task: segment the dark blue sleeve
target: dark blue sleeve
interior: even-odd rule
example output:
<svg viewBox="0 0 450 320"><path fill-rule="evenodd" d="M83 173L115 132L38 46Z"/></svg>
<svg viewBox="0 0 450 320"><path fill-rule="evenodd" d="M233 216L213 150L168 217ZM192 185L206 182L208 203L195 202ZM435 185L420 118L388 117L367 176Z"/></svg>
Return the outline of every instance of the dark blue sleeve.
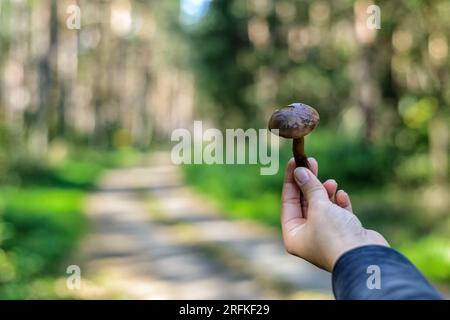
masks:
<svg viewBox="0 0 450 320"><path fill-rule="evenodd" d="M420 299L442 299L441 295L436 291L424 277L407 258L395 250L387 247L375 245L370 245L353 249L345 253L339 258L334 267L332 274L333 291L336 299L352 300L373 299L387 300Z"/></svg>

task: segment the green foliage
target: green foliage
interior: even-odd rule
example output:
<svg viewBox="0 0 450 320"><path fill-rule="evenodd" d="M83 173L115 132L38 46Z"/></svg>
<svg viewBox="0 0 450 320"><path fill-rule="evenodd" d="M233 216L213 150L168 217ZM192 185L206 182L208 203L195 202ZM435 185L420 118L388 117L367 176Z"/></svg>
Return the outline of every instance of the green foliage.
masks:
<svg viewBox="0 0 450 320"><path fill-rule="evenodd" d="M4 250L20 255L28 256L27 252L32 253L38 253L45 261L57 261L63 257L79 234L83 229L83 218L81 214L83 193L77 190L52 189L39 187L38 188L16 189L3 189L1 193L5 200L4 224L9 225L9 237L3 243ZM31 268L27 268L25 272L30 272Z"/></svg>
<svg viewBox="0 0 450 320"><path fill-rule="evenodd" d="M0 264L5 267L7 271L0 280L0 297L7 298L27 298L23 295L27 288L27 284L31 281L46 275L53 275L56 271L60 262L71 253L71 251L84 230L85 224L81 209L81 205L83 198L83 193L76 191L63 191L56 189L46 189L27 190L7 189L0 190L2 196L6 201L2 224L7 233L2 242L0 248L1 257ZM13 287L22 292L19 296L9 296L8 291Z"/></svg>
<svg viewBox="0 0 450 320"><path fill-rule="evenodd" d="M255 66L253 52L250 56L249 65L236 68L236 60L245 57L245 48L249 48L249 42L246 36L246 20L238 18L232 1L212 1L209 13L202 23L202 27L186 32L186 36L194 49L195 54L191 54L192 59L201 89L214 105L215 110L209 109L212 117L218 121L232 119L235 124L243 118L247 120L251 118L251 111L252 103L245 98L246 91L253 82L252 70Z"/></svg>
<svg viewBox="0 0 450 320"><path fill-rule="evenodd" d="M281 149L279 170L276 175L268 176L260 176L260 165L186 165L184 170L188 181L219 200L234 218L254 218L272 225L279 225L278 215L279 199L284 172L284 166L292 156L291 145L289 141L284 143ZM307 137L306 148L309 155L314 157L320 162L319 177L323 180L332 177L340 182L340 186L348 191L364 188L378 188L386 184L393 171L394 162L388 146L376 146L370 147L361 142L343 138L336 140L337 133L323 130L317 130L313 135Z"/></svg>
<svg viewBox="0 0 450 320"><path fill-rule="evenodd" d="M102 168L102 166L98 164L85 161L68 160L62 164L50 167L38 162L34 162L26 159L23 159L10 165L9 180L22 187L33 186L38 185L42 187L46 186L49 187L70 188L74 189L91 187L94 180Z"/></svg>
<svg viewBox="0 0 450 320"><path fill-rule="evenodd" d="M342 188L350 191L362 188L375 188L383 186L391 177L396 164L397 156L393 147L388 144L380 144L370 145L364 142L361 138L357 139L348 137L337 130L322 129L318 128L315 132L306 138L306 152L320 163L319 176L322 180L332 178L339 182ZM291 157L291 151L289 150L289 157Z"/></svg>
<svg viewBox="0 0 450 320"><path fill-rule="evenodd" d="M433 279L443 281L450 282L450 239L438 236L430 235L408 245L401 249L404 254L423 272Z"/></svg>
<svg viewBox="0 0 450 320"><path fill-rule="evenodd" d="M0 298L15 299L19 298L52 297L56 295L53 284L57 276L63 274L60 265L70 254L85 231L86 223L83 213L83 205L86 192L92 185L103 167L98 164L86 161L72 159L53 167L26 161L17 162L12 165L15 169L16 184L0 187Z"/></svg>

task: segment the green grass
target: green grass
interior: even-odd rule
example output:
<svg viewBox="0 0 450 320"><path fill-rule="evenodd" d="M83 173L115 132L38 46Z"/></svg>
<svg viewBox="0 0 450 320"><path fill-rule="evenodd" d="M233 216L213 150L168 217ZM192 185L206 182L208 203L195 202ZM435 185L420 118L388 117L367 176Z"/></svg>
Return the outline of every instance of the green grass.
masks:
<svg viewBox="0 0 450 320"><path fill-rule="evenodd" d="M34 187L25 189L5 188L0 190L1 196L4 203L3 221L4 237L1 251L3 255L4 265L9 260L9 273L0 278L4 285L0 291L0 296L7 298L27 298L28 282L32 279L52 275L58 271L59 264L70 253L85 230L85 220L82 210L82 206L84 198L84 193L78 190L66 190Z"/></svg>
<svg viewBox="0 0 450 320"><path fill-rule="evenodd" d="M285 165L292 156L290 142L284 144L280 151L280 167L277 174L269 176L260 176L260 165L184 165L184 171L187 181L215 199L223 206L231 217L256 219L273 226L278 226L279 222L278 216L280 193L282 185ZM346 191L358 191L371 189L369 185L384 184L393 171L392 164L394 159L390 154L389 146L382 146L369 148L360 142L342 139L336 141L335 136L332 132L320 131L306 141L308 153L316 158L320 164L319 173L319 178L323 180L330 177L335 178Z"/></svg>
<svg viewBox="0 0 450 320"><path fill-rule="evenodd" d="M0 298L5 299L51 298L58 297L54 284L58 278L65 275L64 261L73 251L86 230L86 220L83 209L85 199L94 182L104 167L105 163L95 158L79 155L71 159L52 166L25 160L12 164L15 183L0 187Z"/></svg>
<svg viewBox="0 0 450 320"><path fill-rule="evenodd" d="M408 243L399 249L409 258L410 258L413 263L429 277L434 280L449 284L450 282L450 238L437 235L430 235L422 238L417 241Z"/></svg>

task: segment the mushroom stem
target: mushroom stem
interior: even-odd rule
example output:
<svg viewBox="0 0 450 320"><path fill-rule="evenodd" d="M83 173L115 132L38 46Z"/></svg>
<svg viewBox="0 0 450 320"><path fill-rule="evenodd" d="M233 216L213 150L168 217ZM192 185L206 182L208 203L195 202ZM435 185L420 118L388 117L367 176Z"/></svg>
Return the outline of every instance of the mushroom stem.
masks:
<svg viewBox="0 0 450 320"><path fill-rule="evenodd" d="M293 153L296 164L296 167L304 167L309 168L309 164L306 156L304 152L304 137L300 137L302 138L297 138L293 139Z"/></svg>

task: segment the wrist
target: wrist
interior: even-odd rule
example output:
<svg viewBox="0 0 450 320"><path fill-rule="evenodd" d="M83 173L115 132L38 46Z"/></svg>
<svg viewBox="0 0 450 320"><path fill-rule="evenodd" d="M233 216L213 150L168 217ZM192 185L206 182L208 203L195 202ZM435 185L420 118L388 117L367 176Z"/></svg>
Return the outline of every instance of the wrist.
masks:
<svg viewBox="0 0 450 320"><path fill-rule="evenodd" d="M332 271L336 264L339 259L348 252L357 248L367 246L376 245L381 246L390 247L386 240L380 235L381 238L377 239L373 239L370 237L363 239L355 239L351 241L343 242L341 244L336 250L331 258L330 269L328 270Z"/></svg>

